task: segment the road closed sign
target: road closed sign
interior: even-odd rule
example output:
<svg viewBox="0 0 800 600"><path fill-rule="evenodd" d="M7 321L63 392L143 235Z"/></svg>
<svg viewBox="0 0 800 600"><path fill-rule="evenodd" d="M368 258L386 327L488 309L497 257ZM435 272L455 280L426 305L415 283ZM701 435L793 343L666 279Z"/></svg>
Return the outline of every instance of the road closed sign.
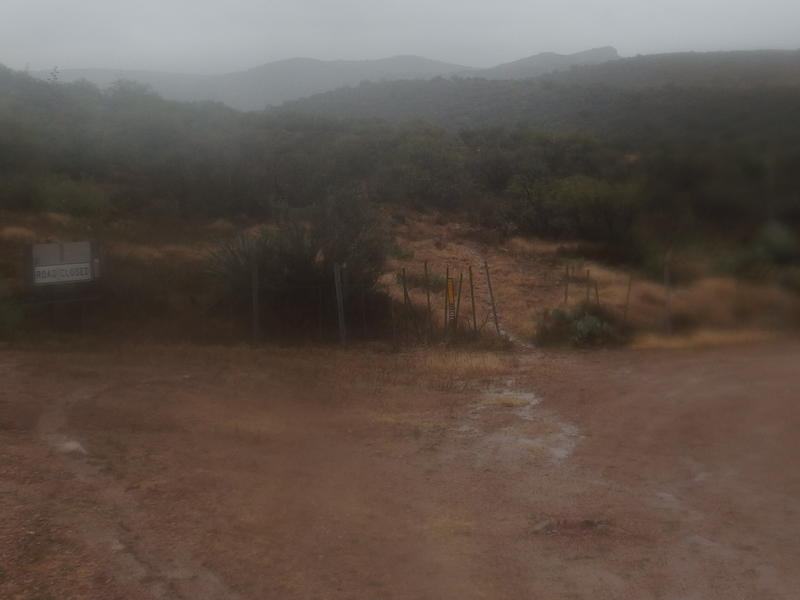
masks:
<svg viewBox="0 0 800 600"><path fill-rule="evenodd" d="M34 267L34 284L38 285L64 283L83 282L92 280L92 274L91 263L76 263L72 264L52 265Z"/></svg>
<svg viewBox="0 0 800 600"><path fill-rule="evenodd" d="M81 242L41 244L34 245L32 251L32 280L34 285L38 286L45 285L90 282L96 278L99 266L99 262L94 255L92 244L88 242Z"/></svg>

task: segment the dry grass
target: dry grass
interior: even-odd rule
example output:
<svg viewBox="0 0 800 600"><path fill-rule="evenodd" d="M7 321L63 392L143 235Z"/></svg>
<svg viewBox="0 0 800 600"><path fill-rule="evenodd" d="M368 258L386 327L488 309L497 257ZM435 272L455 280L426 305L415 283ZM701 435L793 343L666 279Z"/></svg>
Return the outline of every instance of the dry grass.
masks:
<svg viewBox="0 0 800 600"><path fill-rule="evenodd" d="M708 327L738 327L750 325L775 325L783 321L791 321L796 310L796 299L789 293L773 285L748 283L729 278L708 278L698 282L689 288L677 291L673 298L674 313L691 315L698 323Z"/></svg>
<svg viewBox="0 0 800 600"><path fill-rule="evenodd" d="M538 313L564 305L564 274L566 265L572 267L567 305L574 306L587 299L586 269L590 276L588 299L593 302L599 298L601 304L622 316L627 311L627 319L636 330L653 332L663 330L665 319L666 294L663 286L655 281L634 277L628 299L629 272L575 257L579 245L558 243L532 238L514 237L500 245L490 245L470 240L468 226L444 222L433 217L404 214L401 224L393 224L393 231L400 246L408 250L413 257L391 260L389 267L391 274L380 281L397 299L402 299L402 289L394 279L394 274L404 267L411 273L422 273L422 262L428 260L431 272L442 275L447 265L456 277L473 265L478 321L485 335L492 335L488 287L482 262L487 259L491 269L492 280L501 326L522 341L534 338ZM671 300L672 320L678 329L780 327L799 320L794 295L767 284L745 284L729 278L700 277L692 285L673 288ZM442 294L433 294L432 301L435 323L441 323ZM413 289L409 293L417 306L426 306L424 290ZM467 295L462 300L462 316L471 317L469 301ZM691 266L696 272L702 265L696 261ZM567 249L571 258L560 258Z"/></svg>
<svg viewBox="0 0 800 600"><path fill-rule="evenodd" d="M30 228L22 226L7 226L0 229L0 242L2 242L14 245L22 245L35 243L41 238L38 234Z"/></svg>
<svg viewBox="0 0 800 600"><path fill-rule="evenodd" d="M74 219L69 215L61 213L53 212L47 212L42 215L42 218L47 222L51 224L66 228L74 225Z"/></svg>
<svg viewBox="0 0 800 600"><path fill-rule="evenodd" d="M206 244L200 243L195 245L183 244L172 244L158 245L134 243L125 241L115 241L107 245L107 249L110 255L144 263L151 263L161 261L166 261L186 263L198 262L206 260L208 249Z"/></svg>
<svg viewBox="0 0 800 600"><path fill-rule="evenodd" d="M224 235L233 235L236 231L236 226L228 220L224 219L217 219L205 225L205 229L213 234Z"/></svg>
<svg viewBox="0 0 800 600"><path fill-rule="evenodd" d="M700 330L684 335L669 335L650 333L641 335L631 344L634 349L686 349L762 342L777 338L778 334L764 329L746 329L742 330Z"/></svg>
<svg viewBox="0 0 800 600"><path fill-rule="evenodd" d="M556 255L562 252L567 252L574 253L580 245L576 242L555 242L536 238L514 237L508 240L505 244L505 249L512 254L518 257L540 257L544 255Z"/></svg>
<svg viewBox="0 0 800 600"><path fill-rule="evenodd" d="M451 350L431 350L414 354L410 366L413 370L429 376L449 376L462 378L475 377L492 377L506 373L513 368L515 360L513 355L504 354L493 352L474 352Z"/></svg>
<svg viewBox="0 0 800 600"><path fill-rule="evenodd" d="M400 302L404 293L395 275L404 268L411 274L422 276L424 261L428 261L431 275L442 277L448 267L452 276L465 275L460 317L463 326L471 326L472 313L468 282L468 267L473 266L477 320L485 341L495 338L483 260L489 263L501 327L521 341L534 339L538 314L564 305L564 270L567 263L574 268L569 287L568 305L573 306L586 299L586 283L581 279L588 268L592 284L588 298L595 300L594 282L601 304L622 315L626 305L629 273L577 257L577 245L516 236L497 245L474 235L477 230L464 223L405 210L386 218L404 255L390 259L385 273L378 285ZM151 311L145 320L164 323L164 327L150 325L137 328L153 330L153 338L169 339L175 330L198 331L211 322L203 316L203 308L213 304L216 293L201 273L211 239L241 231L260 231L266 226L221 219L204 223L190 223L174 220L114 222L96 233L98 240L115 263L113 274L129 304L127 312ZM673 320L678 330L783 327L800 321L796 296L773 285L740 283L731 278L700 278L692 285L674 288L671 301ZM54 213L44 214L3 213L0 242L12 249L46 239L79 239L87 236L91 222ZM639 331L662 331L665 320L665 290L658 282L634 277L627 314L630 324ZM457 386L464 373L491 373L505 368L477 355L457 358L432 354L410 360L406 370L441 377L442 386ZM439 291L431 295L433 324L440 329L443 318L443 296ZM20 257L9 251L4 258L4 272L14 275L22 269ZM427 303L426 291L419 287L408 290L414 304L423 310ZM218 341L226 341L240 335L238 324L230 327ZM563 259L565 248L571 258ZM167 291L163 281L171 282Z"/></svg>
<svg viewBox="0 0 800 600"><path fill-rule="evenodd" d="M157 248L148 245L131 243L124 241L120 241L109 245L107 251L111 256L128 259L143 263L149 263L162 260L164 257L163 253Z"/></svg>

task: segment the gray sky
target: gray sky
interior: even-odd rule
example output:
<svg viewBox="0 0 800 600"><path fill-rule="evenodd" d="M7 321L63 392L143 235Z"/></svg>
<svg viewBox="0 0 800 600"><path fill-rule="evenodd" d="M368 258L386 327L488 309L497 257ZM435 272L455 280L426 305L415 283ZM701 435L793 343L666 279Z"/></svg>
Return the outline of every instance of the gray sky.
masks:
<svg viewBox="0 0 800 600"><path fill-rule="evenodd" d="M545 51L568 53L599 46L614 45L624 55L687 50L800 48L800 0L445 0L0 0L0 63L19 69L102 67L201 72L222 72L244 69L275 60L299 56L332 59L378 58L400 54L413 54L473 66L489 66Z"/></svg>

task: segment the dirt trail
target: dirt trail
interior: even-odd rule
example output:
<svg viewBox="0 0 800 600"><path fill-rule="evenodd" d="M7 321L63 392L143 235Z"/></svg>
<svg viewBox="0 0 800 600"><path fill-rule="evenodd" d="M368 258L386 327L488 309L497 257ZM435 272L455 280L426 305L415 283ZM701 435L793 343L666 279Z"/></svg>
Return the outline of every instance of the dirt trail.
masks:
<svg viewBox="0 0 800 600"><path fill-rule="evenodd" d="M439 354L386 355L365 353L197 350L71 354L0 351L0 442L7 451L0 461L0 507L7 516L0 529L0 598L472 598L791 599L800 585L795 566L800 558L800 483L793 468L800 456L800 413L796 404L798 343L786 341L697 351L608 352L554 355L515 353L481 367L473 358L458 379L443 379Z"/></svg>
<svg viewBox="0 0 800 600"><path fill-rule="evenodd" d="M223 598L236 600L240 597L212 572L193 560L179 547L160 547L136 535L141 523L147 520L136 500L118 482L103 472L102 462L95 461L80 441L74 438L68 429L67 416L72 408L79 404L94 401L105 395L140 386L179 386L186 378L178 377L139 382L127 382L84 388L65 396L55 398L47 404L38 421L36 429L39 438L54 451L62 455L61 468L94 491L105 510L114 516L110 519L90 513L81 513L80 519L66 524L80 532L81 542L98 554L110 554L113 558L115 580L142 597L167 600L182 599L213 600Z"/></svg>

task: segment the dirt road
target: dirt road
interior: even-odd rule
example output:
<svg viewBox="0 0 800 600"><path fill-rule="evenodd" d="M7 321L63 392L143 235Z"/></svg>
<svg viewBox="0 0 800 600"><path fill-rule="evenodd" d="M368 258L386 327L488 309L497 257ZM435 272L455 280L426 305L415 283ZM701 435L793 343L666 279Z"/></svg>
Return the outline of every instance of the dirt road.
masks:
<svg viewBox="0 0 800 600"><path fill-rule="evenodd" d="M800 342L782 341L746 346L680 351L615 351L547 356L531 352L499 355L422 353L395 355L363 351L237 350L150 347L86 352L0 350L0 597L13 599L128 598L225 599L299 598L786 599L798 597L800 554Z"/></svg>

